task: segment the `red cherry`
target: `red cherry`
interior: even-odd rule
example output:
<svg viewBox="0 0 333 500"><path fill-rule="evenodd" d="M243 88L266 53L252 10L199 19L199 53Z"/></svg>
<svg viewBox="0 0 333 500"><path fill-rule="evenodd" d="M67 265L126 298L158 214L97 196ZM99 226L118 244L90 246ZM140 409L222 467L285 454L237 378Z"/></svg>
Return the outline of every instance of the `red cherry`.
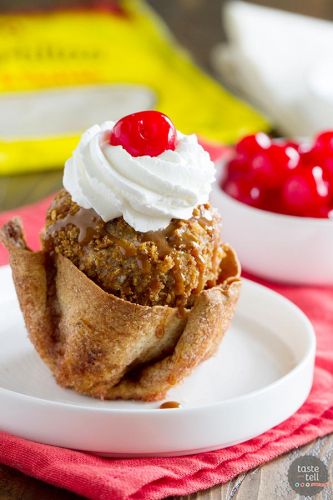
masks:
<svg viewBox="0 0 333 500"><path fill-rule="evenodd" d="M323 176L324 180L328 183L331 196L333 197L333 152L329 154L324 151L320 151L312 149L302 154L301 155L301 163L303 167L309 168L317 166L321 167L323 171Z"/></svg>
<svg viewBox="0 0 333 500"><path fill-rule="evenodd" d="M266 193L264 202L261 208L262 208L268 211L276 213L286 213L286 211L281 202L281 189L279 188L280 189L275 189L267 190Z"/></svg>
<svg viewBox="0 0 333 500"><path fill-rule="evenodd" d="M332 190L332 197L333 195L333 153L331 156L327 156L320 165L322 166L324 175L324 179L329 183L330 187Z"/></svg>
<svg viewBox="0 0 333 500"><path fill-rule="evenodd" d="M328 184L323 177L323 171L321 167L317 166L305 170L297 171L289 176L282 189L282 203L287 212L292 215L309 216L319 216L320 212L329 202L329 197Z"/></svg>
<svg viewBox="0 0 333 500"><path fill-rule="evenodd" d="M283 143L284 147L290 147L294 149L298 152L300 151L301 145L295 141L289 140L287 140L287 141Z"/></svg>
<svg viewBox="0 0 333 500"><path fill-rule="evenodd" d="M264 194L263 190L259 187L253 184L252 182L245 178L239 178L231 180L227 179L222 185L222 189L230 196L245 204L259 208L262 204L264 199Z"/></svg>
<svg viewBox="0 0 333 500"><path fill-rule="evenodd" d="M291 171L297 167L299 163L299 153L293 148L278 144L272 144L269 148L255 155L252 160L250 168L251 172L258 185L268 189L276 188L282 185L289 173Z"/></svg>
<svg viewBox="0 0 333 500"><path fill-rule="evenodd" d="M242 156L247 159L251 159L255 154L260 152L266 149L270 146L271 142L270 138L264 133L261 132L259 133L246 136L239 141L236 145L235 149L237 154Z"/></svg>
<svg viewBox="0 0 333 500"><path fill-rule="evenodd" d="M233 179L248 173L249 167L249 166L245 159L238 157L233 157L226 165L226 177L229 179Z"/></svg>
<svg viewBox="0 0 333 500"><path fill-rule="evenodd" d="M320 152L316 151L313 149L309 149L307 150L301 150L300 153L300 162L303 167L312 167L318 165L322 164L321 163L322 154Z"/></svg>
<svg viewBox="0 0 333 500"><path fill-rule="evenodd" d="M153 157L159 155L167 150L174 150L176 146L176 130L170 119L165 115L157 111L144 111L127 115L116 122L112 130L109 141L112 146L121 146L134 157L148 155Z"/></svg>
<svg viewBox="0 0 333 500"><path fill-rule="evenodd" d="M314 143L314 149L318 151L325 151L326 153L333 152L333 133L332 129L327 131L321 132L320 134L316 136Z"/></svg>
<svg viewBox="0 0 333 500"><path fill-rule="evenodd" d="M317 218L333 218L333 211L331 207L327 206L324 206L320 208L317 213L316 212L313 216Z"/></svg>

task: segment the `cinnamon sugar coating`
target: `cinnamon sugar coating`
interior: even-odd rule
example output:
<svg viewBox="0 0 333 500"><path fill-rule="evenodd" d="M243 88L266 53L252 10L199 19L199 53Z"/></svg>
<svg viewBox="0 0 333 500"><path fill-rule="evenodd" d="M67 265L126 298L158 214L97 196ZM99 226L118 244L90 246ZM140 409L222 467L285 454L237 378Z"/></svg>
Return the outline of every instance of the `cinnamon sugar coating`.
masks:
<svg viewBox="0 0 333 500"><path fill-rule="evenodd" d="M189 375L200 363L215 353L229 325L235 309L241 287L239 262L231 247L223 245L224 256L222 260L218 286L203 291L196 297L193 307L180 316L178 309L165 306L144 306L132 303L105 292L83 273L68 259L59 253L53 258L43 251L33 252L27 247L19 220L10 220L0 231L0 241L8 248L15 287L30 339L40 356L50 369L59 385L96 398L105 399L130 399L153 401L164 399L169 389Z"/></svg>

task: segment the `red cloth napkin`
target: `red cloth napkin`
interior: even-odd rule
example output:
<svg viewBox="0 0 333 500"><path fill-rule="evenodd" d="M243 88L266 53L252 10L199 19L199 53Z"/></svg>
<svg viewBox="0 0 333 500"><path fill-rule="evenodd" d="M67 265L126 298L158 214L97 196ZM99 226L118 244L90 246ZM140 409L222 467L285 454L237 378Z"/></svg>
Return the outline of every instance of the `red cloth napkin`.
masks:
<svg viewBox="0 0 333 500"><path fill-rule="evenodd" d="M305 287L296 287L262 283L281 293L297 304L310 318L315 327L318 343L314 385L308 400L296 414L283 423L260 436L245 443L225 449L186 457L125 459L110 459L97 457L87 453L54 447L32 442L0 431L0 463L16 468L26 474L93 499L156 499L174 495L186 495L227 481L239 474L266 462L287 451L305 444L316 438L333 432L333 288ZM34 205L0 215L0 226L13 215L18 215L23 219L29 242L34 249L38 247L38 233L43 224L45 209L49 203L48 199ZM5 250L0 247L0 264L6 264L7 258Z"/></svg>

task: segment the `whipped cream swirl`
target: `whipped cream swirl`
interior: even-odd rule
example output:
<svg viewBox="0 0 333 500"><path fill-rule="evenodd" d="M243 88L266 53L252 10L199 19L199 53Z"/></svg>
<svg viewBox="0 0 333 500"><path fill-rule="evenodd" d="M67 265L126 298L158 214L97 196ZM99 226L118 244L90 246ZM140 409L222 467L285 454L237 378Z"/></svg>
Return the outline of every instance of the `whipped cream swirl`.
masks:
<svg viewBox="0 0 333 500"><path fill-rule="evenodd" d="M105 223L122 215L126 222L136 230L143 232L154 231L166 228L172 219L189 219L192 215L194 207L208 201L212 183L215 177L215 170L207 152L199 145L195 135L184 135L177 131L177 145L174 151L168 150L155 157L145 156L133 157L121 146L112 146L107 142L114 123L110 121L90 128L82 135L80 142L65 166L63 183L65 188L80 207L88 209L93 208Z"/></svg>

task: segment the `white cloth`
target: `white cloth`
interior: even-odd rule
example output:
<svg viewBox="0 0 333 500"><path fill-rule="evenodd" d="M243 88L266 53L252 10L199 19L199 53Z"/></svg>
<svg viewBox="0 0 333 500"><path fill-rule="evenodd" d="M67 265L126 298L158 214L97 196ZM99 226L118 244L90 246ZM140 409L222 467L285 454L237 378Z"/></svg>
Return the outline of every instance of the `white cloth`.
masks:
<svg viewBox="0 0 333 500"><path fill-rule="evenodd" d="M312 135L322 129L333 128L333 23L331 22L238 1L231 1L223 8L223 20L228 38L228 44L216 47L213 53L213 62L225 81L238 89L242 94L260 107L282 134L293 136L301 136Z"/></svg>

